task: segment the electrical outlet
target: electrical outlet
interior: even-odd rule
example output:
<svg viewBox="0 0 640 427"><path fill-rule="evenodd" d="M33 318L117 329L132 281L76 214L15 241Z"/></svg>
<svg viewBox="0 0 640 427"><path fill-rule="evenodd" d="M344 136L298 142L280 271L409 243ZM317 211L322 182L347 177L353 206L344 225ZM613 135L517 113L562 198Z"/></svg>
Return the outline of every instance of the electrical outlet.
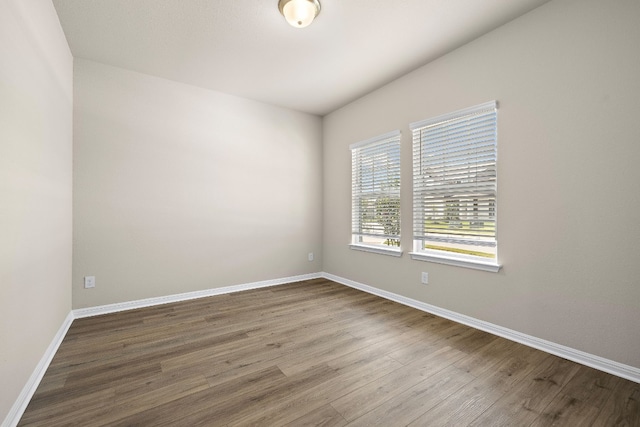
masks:
<svg viewBox="0 0 640 427"><path fill-rule="evenodd" d="M426 272L422 272L421 275L421 283L424 284L428 284L429 279L428 277L428 273Z"/></svg>
<svg viewBox="0 0 640 427"><path fill-rule="evenodd" d="M308 255L308 261L311 262L314 260L314 254L313 252L309 252Z"/></svg>
<svg viewBox="0 0 640 427"><path fill-rule="evenodd" d="M84 279L84 288L95 288L96 282L95 276L85 276Z"/></svg>

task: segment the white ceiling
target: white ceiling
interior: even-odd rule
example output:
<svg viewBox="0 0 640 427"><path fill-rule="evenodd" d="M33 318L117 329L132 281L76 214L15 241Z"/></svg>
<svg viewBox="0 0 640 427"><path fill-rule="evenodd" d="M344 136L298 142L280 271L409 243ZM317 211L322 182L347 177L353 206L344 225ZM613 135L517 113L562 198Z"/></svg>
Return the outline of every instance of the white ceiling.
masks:
<svg viewBox="0 0 640 427"><path fill-rule="evenodd" d="M529 11L550 0L321 0L322 11L312 26L299 30L288 25L277 9L278 0L53 0L72 52L74 56L314 114L323 115Z"/></svg>

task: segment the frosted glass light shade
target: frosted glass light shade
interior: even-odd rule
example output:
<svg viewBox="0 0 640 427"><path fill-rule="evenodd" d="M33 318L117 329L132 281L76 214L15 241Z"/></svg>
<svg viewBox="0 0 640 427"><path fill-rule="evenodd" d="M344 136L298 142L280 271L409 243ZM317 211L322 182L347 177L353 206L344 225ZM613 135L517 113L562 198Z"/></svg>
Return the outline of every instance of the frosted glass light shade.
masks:
<svg viewBox="0 0 640 427"><path fill-rule="evenodd" d="M279 9L289 24L297 28L303 28L311 24L320 11L320 4L318 0L279 0Z"/></svg>

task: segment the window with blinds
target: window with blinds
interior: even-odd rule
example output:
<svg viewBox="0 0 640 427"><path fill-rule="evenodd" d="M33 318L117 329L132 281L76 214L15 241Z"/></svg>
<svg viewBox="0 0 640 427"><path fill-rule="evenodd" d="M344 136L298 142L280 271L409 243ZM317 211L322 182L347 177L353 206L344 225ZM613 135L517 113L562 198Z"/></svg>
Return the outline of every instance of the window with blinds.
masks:
<svg viewBox="0 0 640 427"><path fill-rule="evenodd" d="M497 272L497 238L496 207L497 185L497 103L493 101L460 111L410 124L413 137L413 205L414 255L419 259L428 259L438 262L438 258L460 261L460 265L473 264L483 264L496 267L486 268Z"/></svg>
<svg viewBox="0 0 640 427"><path fill-rule="evenodd" d="M351 145L352 161L352 248L367 250L395 255L400 255L400 131L395 131Z"/></svg>

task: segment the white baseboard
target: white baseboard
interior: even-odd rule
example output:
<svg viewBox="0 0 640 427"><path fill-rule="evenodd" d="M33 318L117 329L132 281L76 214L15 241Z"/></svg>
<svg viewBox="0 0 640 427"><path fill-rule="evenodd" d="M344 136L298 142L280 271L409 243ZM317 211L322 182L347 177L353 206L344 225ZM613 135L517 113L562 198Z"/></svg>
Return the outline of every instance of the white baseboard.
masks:
<svg viewBox="0 0 640 427"><path fill-rule="evenodd" d="M320 278L325 278L347 286L439 316L564 358L635 382L640 384L640 369L522 333L419 301L373 287L331 274L322 272L263 281L172 295L82 309L72 310L66 318L2 424L2 427L13 427L17 425L74 319L169 303L254 289Z"/></svg>
<svg viewBox="0 0 640 427"><path fill-rule="evenodd" d="M1 427L15 427L18 423L43 377L74 319L72 312L70 312L65 319L32 374L23 388L20 394L3 422Z"/></svg>
<svg viewBox="0 0 640 427"><path fill-rule="evenodd" d="M640 384L640 369L555 343L522 333L471 317L386 291L363 284L328 273L321 273L322 277L336 282L408 306L496 335L543 351L620 377Z"/></svg>
<svg viewBox="0 0 640 427"><path fill-rule="evenodd" d="M295 276L249 283L224 287L158 297L106 305L73 310L74 318L82 318L140 308L170 303L183 301L205 297L219 295L260 288L290 283L318 278L322 277L320 273L312 273L308 274Z"/></svg>

